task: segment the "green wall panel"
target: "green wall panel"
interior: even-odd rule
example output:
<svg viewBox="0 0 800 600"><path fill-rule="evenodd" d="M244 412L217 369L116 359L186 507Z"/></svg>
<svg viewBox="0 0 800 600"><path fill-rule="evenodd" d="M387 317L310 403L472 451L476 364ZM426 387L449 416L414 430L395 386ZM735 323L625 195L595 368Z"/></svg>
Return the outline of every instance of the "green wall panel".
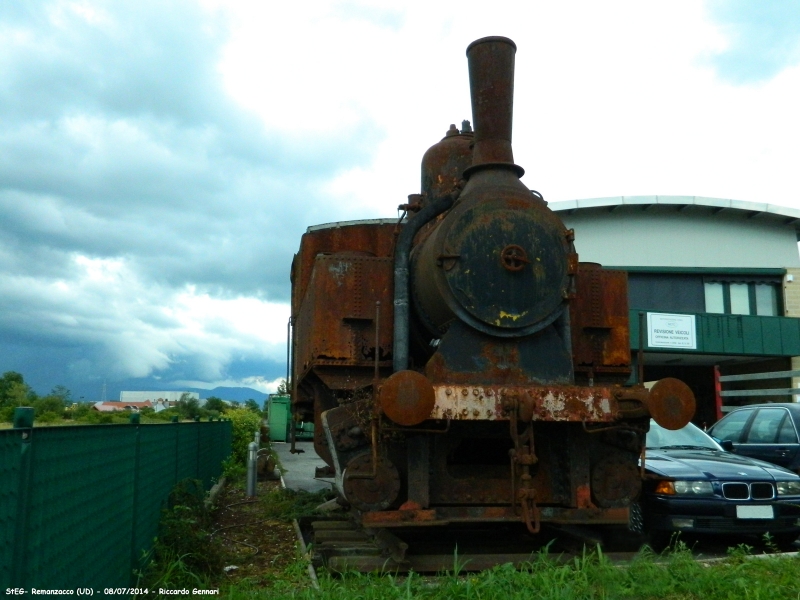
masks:
<svg viewBox="0 0 800 600"><path fill-rule="evenodd" d="M795 356L800 355L800 324L798 319L781 319L781 337L783 352L787 355Z"/></svg>
<svg viewBox="0 0 800 600"><path fill-rule="evenodd" d="M758 317L748 316L741 316L741 328L743 343L743 348L746 348L748 352L759 354L764 354L765 350L763 334L763 330L762 319Z"/></svg>
<svg viewBox="0 0 800 600"><path fill-rule="evenodd" d="M704 316L704 318L699 320L698 337L702 339L698 341L698 346L704 353L724 353L724 348L723 317L717 316Z"/></svg>
<svg viewBox="0 0 800 600"><path fill-rule="evenodd" d="M781 332L781 322L785 319L777 318L764 317L760 319L762 332L762 342L766 353L776 348L783 354L783 346Z"/></svg>
<svg viewBox="0 0 800 600"><path fill-rule="evenodd" d="M177 481L186 477L201 479L207 485L221 473L221 463L229 455L232 435L230 422L151 425L112 425L49 427L0 431L0 589L12 587L73 588L91 586L96 588L128 586L144 552L151 547L170 491Z"/></svg>
<svg viewBox="0 0 800 600"><path fill-rule="evenodd" d="M800 319L788 317L704 314L695 314L696 320L697 350L692 350L651 348L647 346L645 333L645 349L654 352L675 352L764 356L800 356ZM631 310L629 314L630 324L630 343L633 350L638 349L638 310Z"/></svg>
<svg viewBox="0 0 800 600"><path fill-rule="evenodd" d="M158 534L158 525L162 509L166 506L167 497L177 481L176 476L177 457L175 452L177 435L177 427L173 425L144 426L139 429L139 444L138 471L140 475L136 489L136 496L132 558L134 562L139 561L143 553L151 547L153 540Z"/></svg>
<svg viewBox="0 0 800 600"><path fill-rule="evenodd" d="M81 427L35 428L32 433L32 461L30 481L30 504L25 525L27 541L24 562L28 584L51 588L83 586L89 580L99 586L108 586L125 579L130 569L130 554L118 550L130 546L134 481L133 459L135 455L136 428L123 425L110 425L101 427ZM88 564L80 559L89 552L97 558Z"/></svg>
<svg viewBox="0 0 800 600"><path fill-rule="evenodd" d="M23 431L4 431L4 435L0 436L0 582L7 582L12 580L12 564L15 548L14 542L18 503L20 492L20 484L22 473L22 463L23 451L29 448L28 444L24 444L22 438ZM4 589L8 586L0 585L0 589Z"/></svg>

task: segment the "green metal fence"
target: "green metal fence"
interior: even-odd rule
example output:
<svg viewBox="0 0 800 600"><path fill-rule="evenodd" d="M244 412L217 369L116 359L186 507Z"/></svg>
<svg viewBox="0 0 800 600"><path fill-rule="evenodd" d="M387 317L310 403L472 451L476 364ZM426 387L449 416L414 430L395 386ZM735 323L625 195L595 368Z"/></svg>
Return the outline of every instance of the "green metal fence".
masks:
<svg viewBox="0 0 800 600"><path fill-rule="evenodd" d="M183 478L201 479L207 488L221 472L221 463L230 454L232 434L231 421L168 424L72 426L0 430L0 590L12 587L58 589L92 587L125 587L133 583L133 570L139 567L143 552L149 549L157 533L161 510L173 486Z"/></svg>

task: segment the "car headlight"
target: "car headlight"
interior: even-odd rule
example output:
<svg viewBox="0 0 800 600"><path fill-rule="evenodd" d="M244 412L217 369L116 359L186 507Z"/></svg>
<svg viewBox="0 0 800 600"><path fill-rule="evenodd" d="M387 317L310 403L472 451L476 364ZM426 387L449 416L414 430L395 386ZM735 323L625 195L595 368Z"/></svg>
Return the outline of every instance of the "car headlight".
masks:
<svg viewBox="0 0 800 600"><path fill-rule="evenodd" d="M655 493L667 495L687 495L700 496L713 495L713 487L710 481L694 481L678 480L676 481L662 481L656 486Z"/></svg>
<svg viewBox="0 0 800 600"><path fill-rule="evenodd" d="M776 481L777 495L800 495L800 481Z"/></svg>

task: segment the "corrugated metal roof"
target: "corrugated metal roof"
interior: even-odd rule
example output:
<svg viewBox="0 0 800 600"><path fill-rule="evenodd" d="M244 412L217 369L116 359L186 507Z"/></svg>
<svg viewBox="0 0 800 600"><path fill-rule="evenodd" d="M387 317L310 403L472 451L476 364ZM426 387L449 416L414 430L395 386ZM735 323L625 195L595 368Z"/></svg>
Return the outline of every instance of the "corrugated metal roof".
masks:
<svg viewBox="0 0 800 600"><path fill-rule="evenodd" d="M338 228L350 226L365 225L389 225L399 223L399 218L384 218L382 219L373 219L333 222L310 226L307 229L307 233L320 230L332 228Z"/></svg>
<svg viewBox="0 0 800 600"><path fill-rule="evenodd" d="M791 225L800 233L800 210L780 205L698 196L650 195L652 196L621 196L572 200L550 203L549 207L555 212L567 212L571 214L578 211L605 208L612 211L620 207L640 207L644 209L652 206L674 207L679 210L691 206L711 209L715 212L740 212L748 217L765 216L782 222L783 225Z"/></svg>

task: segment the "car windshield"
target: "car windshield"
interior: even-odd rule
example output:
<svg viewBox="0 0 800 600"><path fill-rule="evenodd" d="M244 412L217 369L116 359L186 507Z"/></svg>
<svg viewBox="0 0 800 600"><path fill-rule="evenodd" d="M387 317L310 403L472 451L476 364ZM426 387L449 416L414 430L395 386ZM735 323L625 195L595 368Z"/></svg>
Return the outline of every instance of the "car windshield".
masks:
<svg viewBox="0 0 800 600"><path fill-rule="evenodd" d="M657 424L651 418L650 429L646 437L646 446L650 449L694 449L698 448L702 449L719 450L723 449L711 437L691 423L680 429L675 431L665 429Z"/></svg>

